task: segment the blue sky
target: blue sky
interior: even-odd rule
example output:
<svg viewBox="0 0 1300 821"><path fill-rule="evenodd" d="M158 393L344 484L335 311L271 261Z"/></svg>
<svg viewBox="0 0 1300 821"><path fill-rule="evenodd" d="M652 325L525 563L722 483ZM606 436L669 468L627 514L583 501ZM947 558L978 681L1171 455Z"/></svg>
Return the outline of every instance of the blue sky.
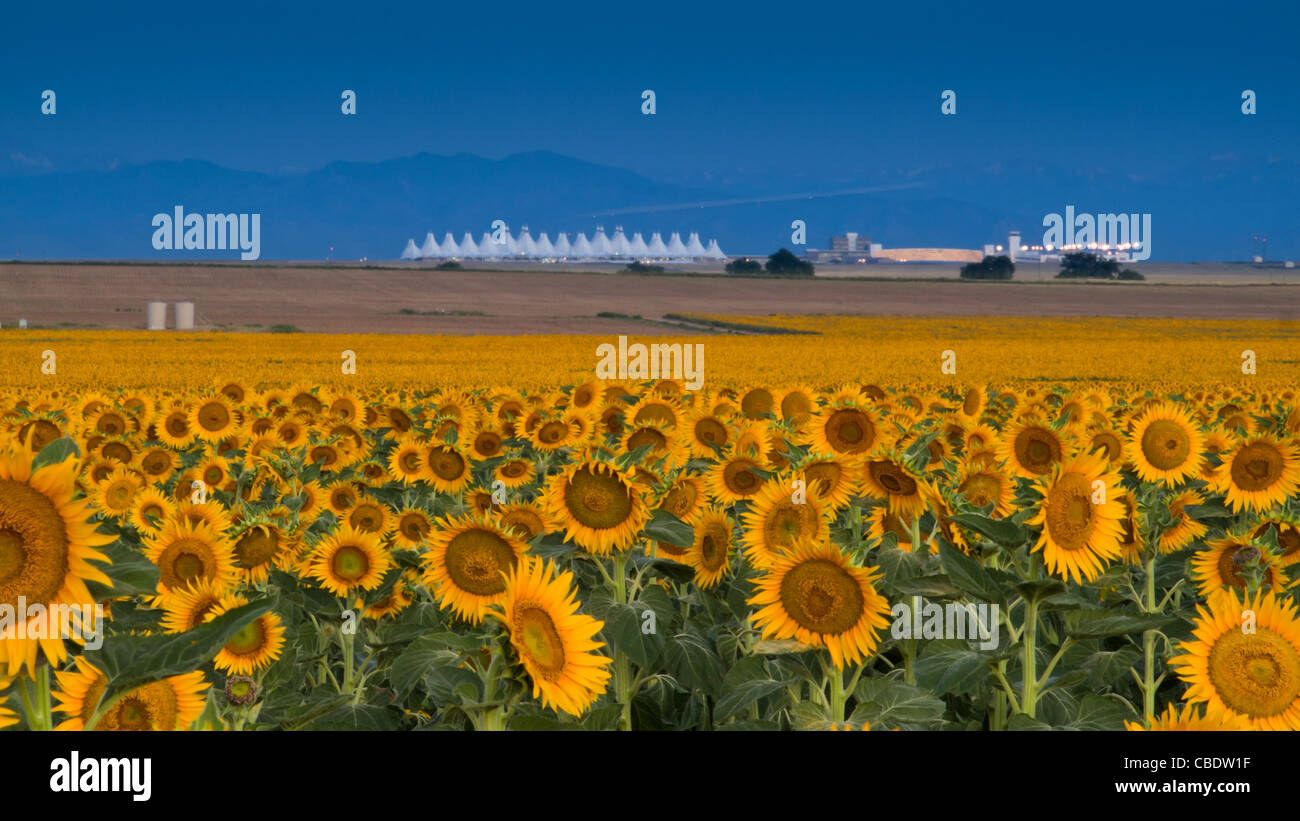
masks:
<svg viewBox="0 0 1300 821"><path fill-rule="evenodd" d="M1300 51L1294 44L1300 13L1294 4L1126 3L895 3L706 4L702 3L422 4L411 7L326 1L312 4L258 3L257 7L193 3L31 4L6 9L8 35L0 57L0 149L11 163L67 169L196 157L238 169L276 172L313 169L335 160L376 161L425 151L497 157L539 148L631 169L668 181L740 180L775 189L834 184L877 173L1029 162L1141 174L1164 173L1225 153L1296 160L1296 127L1300 122ZM49 87L58 93L58 117L41 118L39 93ZM358 92L358 117L341 117L339 94L346 87ZM939 116L939 94L949 87L958 93L957 117ZM1240 92L1249 87L1260 96L1256 118L1240 115ZM658 93L655 117L640 114L640 93L648 87Z"/></svg>

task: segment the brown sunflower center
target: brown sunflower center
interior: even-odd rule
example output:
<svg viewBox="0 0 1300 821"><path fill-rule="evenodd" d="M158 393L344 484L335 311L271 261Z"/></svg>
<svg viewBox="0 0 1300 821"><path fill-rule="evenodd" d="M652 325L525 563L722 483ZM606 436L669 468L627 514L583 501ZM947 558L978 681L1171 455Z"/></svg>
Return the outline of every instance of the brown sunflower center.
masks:
<svg viewBox="0 0 1300 821"><path fill-rule="evenodd" d="M996 476L986 473L977 473L969 476L960 484L959 489L966 499L977 506L982 507L1000 499L1002 487Z"/></svg>
<svg viewBox="0 0 1300 821"><path fill-rule="evenodd" d="M795 503L786 496L781 501L775 504L767 515L763 524L764 540L764 547L770 551L782 551L790 547L799 539L812 537L819 531L820 519L816 510L812 505Z"/></svg>
<svg viewBox="0 0 1300 821"><path fill-rule="evenodd" d="M918 486L915 480L904 472L902 468L891 461L873 461L869 463L868 470L874 481L892 495L905 496L911 496L916 494Z"/></svg>
<svg viewBox="0 0 1300 821"><path fill-rule="evenodd" d="M452 481L461 478L465 470L465 460L461 455L451 448L444 446L437 446L430 451L427 462L434 475L445 481Z"/></svg>
<svg viewBox="0 0 1300 821"><path fill-rule="evenodd" d="M699 492L692 482L681 482L673 487L665 496L661 504L662 508L668 511L679 518L685 518L694 511Z"/></svg>
<svg viewBox="0 0 1300 821"><path fill-rule="evenodd" d="M565 506L569 514L581 524L597 530L603 530L617 527L629 519L633 511L633 498L631 489L616 475L590 467L582 467L574 473L565 486Z"/></svg>
<svg viewBox="0 0 1300 821"><path fill-rule="evenodd" d="M274 559L280 548L279 540L275 531L268 527L259 527L250 528L236 542L234 551L237 566L246 570L262 566Z"/></svg>
<svg viewBox="0 0 1300 821"><path fill-rule="evenodd" d="M422 514L416 513L409 513L402 516L399 522L399 529L406 538L412 541L420 541L431 531L430 521Z"/></svg>
<svg viewBox="0 0 1300 821"><path fill-rule="evenodd" d="M519 478L526 475L528 467L528 463L520 459L516 459L505 463L501 466L500 471L501 475L512 479Z"/></svg>
<svg viewBox="0 0 1300 821"><path fill-rule="evenodd" d="M565 652L563 642L549 613L540 606L525 603L516 607L514 622L514 633L518 635L532 662L532 666L538 669L543 677L549 680L555 680L563 672L565 665Z"/></svg>
<svg viewBox="0 0 1300 821"><path fill-rule="evenodd" d="M725 425L713 418L705 418L696 422L693 430L697 441L722 447L728 440L728 431Z"/></svg>
<svg viewBox="0 0 1300 821"><path fill-rule="evenodd" d="M263 648L267 641L267 635L262 618L257 618L234 635L225 647L226 651L235 655L243 656L255 654Z"/></svg>
<svg viewBox="0 0 1300 821"><path fill-rule="evenodd" d="M711 572L718 570L726 562L728 551L728 541L726 533L719 526L715 531L712 527L703 537L701 541L701 562L705 569Z"/></svg>
<svg viewBox="0 0 1300 821"><path fill-rule="evenodd" d="M729 461L725 467L723 473L724 484L732 494L744 496L751 495L757 492L761 485L760 478L752 471L757 465L751 461L742 459Z"/></svg>
<svg viewBox="0 0 1300 821"><path fill-rule="evenodd" d="M1053 464L1061 459L1061 445L1056 436L1050 431L1044 428L1027 428L1018 435L1014 443L1014 449L1017 460L1024 469L1040 475L1048 472Z"/></svg>
<svg viewBox="0 0 1300 821"><path fill-rule="evenodd" d="M1071 551L1085 548L1096 526L1094 511L1091 500L1091 483L1085 475L1074 471L1062 474L1049 490L1043 503L1046 507L1046 523L1051 539L1062 549Z"/></svg>
<svg viewBox="0 0 1300 821"><path fill-rule="evenodd" d="M365 532L377 532L382 528L384 520L384 511L374 503L365 502L357 505L349 512L348 521L356 528Z"/></svg>
<svg viewBox="0 0 1300 821"><path fill-rule="evenodd" d="M868 415L860 410L850 408L836 411L827 419L824 428L827 440L833 450L838 452L857 453L870 449L875 442L875 427Z"/></svg>
<svg viewBox="0 0 1300 821"><path fill-rule="evenodd" d="M0 603L16 604L18 597L23 596L31 603L47 603L53 601L58 594L68 573L68 542L66 526L56 506L48 497L26 484L11 480L0 480Z"/></svg>
<svg viewBox="0 0 1300 821"><path fill-rule="evenodd" d="M537 435L538 440L547 444L554 444L563 441L567 436L570 431L569 426L562 421L556 420L545 422L539 429Z"/></svg>
<svg viewBox="0 0 1300 821"><path fill-rule="evenodd" d="M1262 627L1252 634L1243 633L1239 630L1229 630L1215 640L1208 657L1208 674L1215 691L1227 706L1236 712L1255 718L1275 716L1292 707L1300 695L1300 655L1287 639L1271 629Z"/></svg>
<svg viewBox="0 0 1300 821"><path fill-rule="evenodd" d="M217 402L207 402L200 407L196 415L197 423L204 429L210 432L223 431L229 424L231 420L230 413L223 403Z"/></svg>
<svg viewBox="0 0 1300 821"><path fill-rule="evenodd" d="M812 632L824 634L841 634L853 629L864 613L865 601L860 585L843 567L828 559L807 559L788 569L780 585L780 599L787 614L801 627Z"/></svg>
<svg viewBox="0 0 1300 821"><path fill-rule="evenodd" d="M368 572L370 568L370 558L364 550L354 545L343 545L336 549L331 559L331 569L334 576L349 584L355 583L362 579Z"/></svg>
<svg viewBox="0 0 1300 821"><path fill-rule="evenodd" d="M1161 470L1171 470L1185 464L1190 454L1190 441L1186 430L1178 423L1172 420L1160 419L1152 422L1146 427L1141 440L1141 449L1144 457L1151 465Z"/></svg>
<svg viewBox="0 0 1300 821"><path fill-rule="evenodd" d="M1244 446L1234 457L1229 470L1233 483L1242 490L1257 491L1268 489L1282 477L1284 462L1283 455L1277 447L1267 442L1255 442Z"/></svg>
<svg viewBox="0 0 1300 821"><path fill-rule="evenodd" d="M505 590L505 578L502 574L510 571L516 564L517 558L509 543L498 534L486 529L471 529L454 536L447 545L445 561L448 575L457 588L479 596L495 596Z"/></svg>
<svg viewBox="0 0 1300 821"><path fill-rule="evenodd" d="M1237 554L1249 546L1243 545L1227 546L1220 554L1217 564L1219 575L1223 583L1238 589L1245 589L1246 580L1236 560Z"/></svg>

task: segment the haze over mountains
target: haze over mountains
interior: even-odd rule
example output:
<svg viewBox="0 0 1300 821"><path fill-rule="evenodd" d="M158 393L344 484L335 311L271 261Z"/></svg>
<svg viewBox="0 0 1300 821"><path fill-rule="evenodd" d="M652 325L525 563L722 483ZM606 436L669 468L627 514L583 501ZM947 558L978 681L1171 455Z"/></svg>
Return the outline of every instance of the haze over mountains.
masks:
<svg viewBox="0 0 1300 821"><path fill-rule="evenodd" d="M495 219L504 219L513 231L588 233L622 224L627 234L697 230L705 240L716 237L727 254L766 254L781 246L791 247L791 220L805 220L809 247L827 247L829 236L855 230L889 247L976 247L1005 240L1007 230L1020 229L1029 243L1041 236L1043 215L1074 206L1077 213L1151 213L1153 261L1248 260L1254 235L1267 236L1269 259L1300 258L1300 224L1293 208L1282 214L1259 203L1295 202L1300 189L1300 168L1292 161L1219 155L1178 171L1145 177L1125 169L1069 169L1030 166L942 167L881 171L872 175L776 183L739 175L721 175L703 184L669 184L626 170L547 152L528 152L495 160L464 154L445 156L422 154L374 163L336 162L307 173L275 175L234 170L199 160L63 170L29 156L13 154L0 159L0 259L159 259L238 258L232 252L156 251L151 244L153 216L182 205L187 213L260 213L262 259L319 260L331 253L335 260L395 260L409 237L420 243L426 232L482 235Z"/></svg>

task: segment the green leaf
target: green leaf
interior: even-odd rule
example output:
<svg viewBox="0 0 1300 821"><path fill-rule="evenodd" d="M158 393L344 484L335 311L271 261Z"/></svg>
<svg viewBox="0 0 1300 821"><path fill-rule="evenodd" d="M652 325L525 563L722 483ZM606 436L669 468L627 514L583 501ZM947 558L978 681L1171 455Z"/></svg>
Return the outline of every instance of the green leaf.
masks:
<svg viewBox="0 0 1300 821"><path fill-rule="evenodd" d="M389 679L399 700L405 699L415 685L431 668L440 663L453 663L462 656L448 647L443 634L435 633L428 633L412 641L393 662L389 672Z"/></svg>
<svg viewBox="0 0 1300 821"><path fill-rule="evenodd" d="M1090 693L1084 696L1079 705L1077 717L1066 726L1080 730L1124 730L1124 719L1133 719L1137 716L1128 706L1119 699Z"/></svg>
<svg viewBox="0 0 1300 821"><path fill-rule="evenodd" d="M691 689L699 689L712 698L717 698L723 686L723 665L711 646L701 638L692 634L682 633L673 637L665 646L665 661L669 672L684 686Z"/></svg>
<svg viewBox="0 0 1300 821"><path fill-rule="evenodd" d="M772 678L763 659L759 657L746 657L737 662L727 673L723 682L722 693L714 705L713 720L716 725L735 715L761 699L779 691L793 683L793 680Z"/></svg>
<svg viewBox="0 0 1300 821"><path fill-rule="evenodd" d="M345 704L329 711L321 717L303 726L302 729L313 731L390 731L399 729L400 725L397 714L393 711L379 706L360 704Z"/></svg>
<svg viewBox="0 0 1300 821"><path fill-rule="evenodd" d="M982 601L1005 604L1005 591L992 578L981 564L954 547L943 539L939 539L939 553L947 577L956 587Z"/></svg>
<svg viewBox="0 0 1300 821"><path fill-rule="evenodd" d="M1077 638L1100 638L1138 634L1150 629L1159 629L1173 622L1173 617L1128 612L1117 610L1080 610L1068 611L1064 613L1066 633Z"/></svg>
<svg viewBox="0 0 1300 821"><path fill-rule="evenodd" d="M950 517L951 521L964 528L977 532L996 543L1005 547L1020 547L1030 540L1030 534L1027 528L1006 519L996 519L976 513L957 513Z"/></svg>
<svg viewBox="0 0 1300 821"><path fill-rule="evenodd" d="M679 547L690 547L694 541L694 532L693 528L665 509L655 509L651 519L644 529L644 533L647 538Z"/></svg>
<svg viewBox="0 0 1300 821"><path fill-rule="evenodd" d="M941 720L946 708L945 703L924 689L895 680L879 678L863 678L854 692L860 703L853 715L854 719L869 721L873 727L881 726L889 728L902 724L933 724Z"/></svg>
<svg viewBox="0 0 1300 821"><path fill-rule="evenodd" d="M1126 679L1129 669L1136 665L1142 655L1135 647L1123 647L1113 651L1100 651L1092 654L1082 662L1081 668L1089 673L1089 685L1093 688L1112 686Z"/></svg>
<svg viewBox="0 0 1300 821"><path fill-rule="evenodd" d="M37 454L32 463L32 473L46 466L61 464L69 458L80 458L80 451L74 439L67 437L62 437L49 443Z"/></svg>
<svg viewBox="0 0 1300 821"><path fill-rule="evenodd" d="M112 581L112 587L106 587L99 582L87 581L87 588L96 600L102 601L139 595L152 595L156 593L160 574L158 567L138 552L134 550L122 539L97 549L111 560L111 566L101 566L104 572Z"/></svg>
<svg viewBox="0 0 1300 821"><path fill-rule="evenodd" d="M116 698L141 686L173 676L187 673L212 660L233 637L263 614L271 610L274 600L266 597L235 608L185 633L157 635L123 635L107 640L100 649L87 652L87 659L105 674L109 683L100 701L101 706L111 704Z"/></svg>
<svg viewBox="0 0 1300 821"><path fill-rule="evenodd" d="M1007 724L1007 729L1014 731L1047 731L1052 729L1051 725L1023 714L1017 714L1012 716Z"/></svg>
<svg viewBox="0 0 1300 821"><path fill-rule="evenodd" d="M918 686L931 691L936 696L943 696L950 693L967 694L974 693L989 677L988 658L986 654L971 650L945 650L921 656L914 664L914 672Z"/></svg>
<svg viewBox="0 0 1300 821"><path fill-rule="evenodd" d="M640 603L635 603L631 605L614 603L606 613L604 633L610 643L614 648L623 652L639 667L650 668L662 652L664 641L658 634L643 632L642 612L654 612L652 608Z"/></svg>
<svg viewBox="0 0 1300 821"><path fill-rule="evenodd" d="M893 583L895 588L899 593L910 595L918 595L933 598L946 598L953 599L962 597L963 591L954 585L948 577L942 574L932 574L914 578L899 580Z"/></svg>

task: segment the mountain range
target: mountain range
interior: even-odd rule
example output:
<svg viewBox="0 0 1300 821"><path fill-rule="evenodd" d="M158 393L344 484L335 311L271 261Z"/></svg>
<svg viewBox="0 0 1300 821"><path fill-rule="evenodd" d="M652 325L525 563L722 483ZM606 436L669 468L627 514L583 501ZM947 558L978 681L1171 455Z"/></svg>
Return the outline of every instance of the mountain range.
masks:
<svg viewBox="0 0 1300 821"><path fill-rule="evenodd" d="M230 169L198 159L62 171L12 154L0 166L0 259L155 259L238 258L238 253L154 250L152 217L181 205L187 213L260 213L262 260L397 259L409 237L421 244L425 233L481 236L499 218L517 233L526 224L534 236L623 226L627 235L698 231L706 242L714 237L728 254L765 254L791 243L791 221L805 221L808 247L828 247L830 235L853 230L887 247L979 247L1005 241L1008 230L1021 229L1026 242L1038 241L1044 216L1073 205L1077 213L1151 213L1153 261L1248 260L1255 236L1267 236L1269 259L1300 258L1300 222L1294 218L1300 177L1298 163L1263 157L1216 156L1177 171L1146 176L1121 169L1072 169L1031 165L887 169L865 176L820 180L795 191L751 176L690 186L657 181L638 173L539 150L492 160L464 153L449 156L422 154L376 162L335 162L305 173L271 174Z"/></svg>

